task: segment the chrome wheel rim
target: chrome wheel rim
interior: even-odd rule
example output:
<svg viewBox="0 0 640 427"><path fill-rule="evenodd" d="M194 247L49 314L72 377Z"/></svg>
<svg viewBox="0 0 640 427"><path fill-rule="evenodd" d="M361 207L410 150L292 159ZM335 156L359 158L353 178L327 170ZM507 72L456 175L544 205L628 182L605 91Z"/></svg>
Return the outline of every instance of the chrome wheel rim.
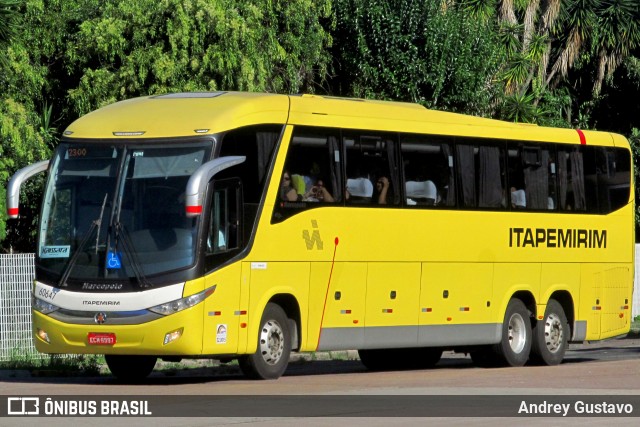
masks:
<svg viewBox="0 0 640 427"><path fill-rule="evenodd" d="M560 350L564 341L564 332L562 322L559 316L555 313L551 313L545 320L544 332L545 336L545 343L547 348L549 352L554 353Z"/></svg>
<svg viewBox="0 0 640 427"><path fill-rule="evenodd" d="M522 352L525 346L527 337L526 336L526 332L525 321L520 314L514 313L510 318L508 324L508 338L509 344L511 348L514 353L518 354Z"/></svg>
<svg viewBox="0 0 640 427"><path fill-rule="evenodd" d="M263 326L261 330L259 344L260 342L260 352L264 361L270 365L274 365L278 363L282 357L285 347L284 332L280 324L274 320L268 320Z"/></svg>

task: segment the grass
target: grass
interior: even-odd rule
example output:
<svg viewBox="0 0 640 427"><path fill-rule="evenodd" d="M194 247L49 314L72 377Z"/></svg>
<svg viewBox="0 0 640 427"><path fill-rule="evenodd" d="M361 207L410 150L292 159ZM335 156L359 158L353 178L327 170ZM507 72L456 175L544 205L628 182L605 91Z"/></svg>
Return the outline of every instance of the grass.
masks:
<svg viewBox="0 0 640 427"><path fill-rule="evenodd" d="M101 368L104 364L104 357L97 355L79 355L75 356L61 355L52 355L44 356L37 354L27 353L18 349L14 349L12 353L9 361L0 362L0 370L9 371L13 371L17 376L17 371L29 371L32 376L95 376L100 374Z"/></svg>
<svg viewBox="0 0 640 427"><path fill-rule="evenodd" d="M629 335L629 337L638 338L640 338L640 316L636 316L633 320L631 324Z"/></svg>

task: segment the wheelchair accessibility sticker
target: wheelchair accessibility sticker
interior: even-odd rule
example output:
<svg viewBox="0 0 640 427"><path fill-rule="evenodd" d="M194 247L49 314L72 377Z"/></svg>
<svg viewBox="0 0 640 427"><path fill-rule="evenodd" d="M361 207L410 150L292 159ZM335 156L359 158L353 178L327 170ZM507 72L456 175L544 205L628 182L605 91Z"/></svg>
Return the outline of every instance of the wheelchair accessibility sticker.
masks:
<svg viewBox="0 0 640 427"><path fill-rule="evenodd" d="M109 269L121 269L122 267L121 258L121 254L120 252L116 252L110 251L107 255L107 261L106 261L108 270Z"/></svg>

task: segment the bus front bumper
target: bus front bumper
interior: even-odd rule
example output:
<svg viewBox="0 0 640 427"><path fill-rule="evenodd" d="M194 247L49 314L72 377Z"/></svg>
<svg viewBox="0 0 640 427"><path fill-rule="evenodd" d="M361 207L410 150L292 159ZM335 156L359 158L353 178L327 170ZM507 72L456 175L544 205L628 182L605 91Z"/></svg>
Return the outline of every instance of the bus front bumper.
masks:
<svg viewBox="0 0 640 427"><path fill-rule="evenodd" d="M199 305L168 316L141 324L129 325L109 325L108 322L93 325L64 323L32 309L32 321L35 347L40 353L55 354L108 354L131 355L182 355L197 355L202 353L203 319L202 305Z"/></svg>

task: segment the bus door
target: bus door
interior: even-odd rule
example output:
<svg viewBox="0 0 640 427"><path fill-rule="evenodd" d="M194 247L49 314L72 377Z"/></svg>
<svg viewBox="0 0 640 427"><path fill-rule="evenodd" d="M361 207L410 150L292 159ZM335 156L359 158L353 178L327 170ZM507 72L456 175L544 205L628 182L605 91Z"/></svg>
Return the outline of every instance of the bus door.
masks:
<svg viewBox="0 0 640 427"><path fill-rule="evenodd" d="M204 319L203 354L218 354L235 353L238 349L239 325L243 315L243 309L240 305L241 289L241 263L226 263L242 249L242 190L240 179L216 180L210 187L210 211L205 232L204 248L205 269L208 273L205 277L205 289L215 285L214 294L205 300Z"/></svg>

